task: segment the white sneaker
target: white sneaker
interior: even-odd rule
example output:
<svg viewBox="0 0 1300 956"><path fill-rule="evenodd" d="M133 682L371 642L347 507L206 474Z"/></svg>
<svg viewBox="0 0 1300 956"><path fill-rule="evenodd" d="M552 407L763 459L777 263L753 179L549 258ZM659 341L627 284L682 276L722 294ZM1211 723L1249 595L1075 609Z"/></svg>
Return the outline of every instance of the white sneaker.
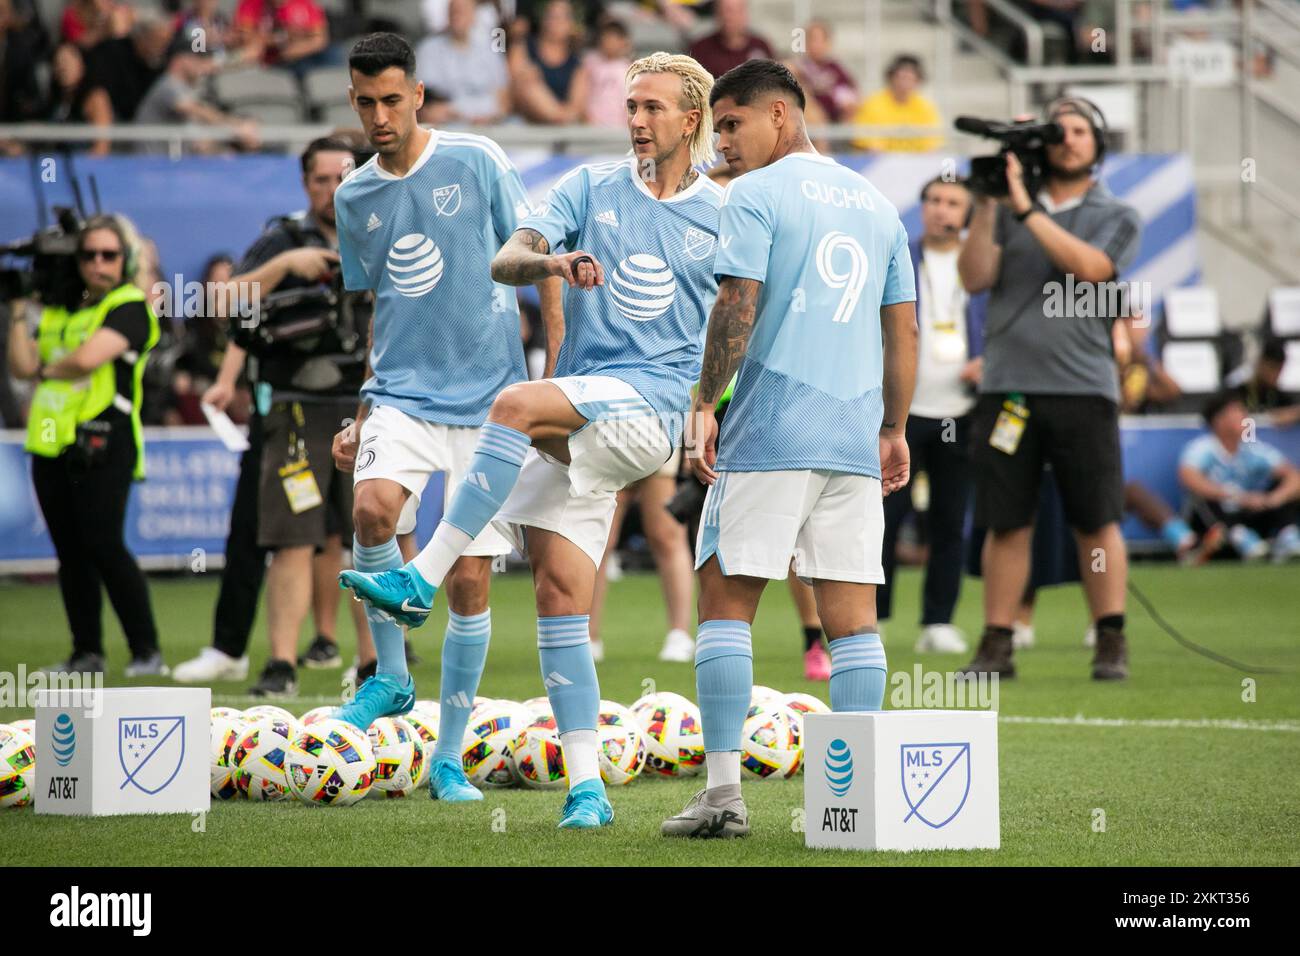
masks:
<svg viewBox="0 0 1300 956"><path fill-rule="evenodd" d="M605 657L605 650L602 640L590 640L590 647L592 658L595 663L603 662Z"/></svg>
<svg viewBox="0 0 1300 956"><path fill-rule="evenodd" d="M1012 640L1014 649L1032 648L1035 643L1035 632L1033 626L1014 621L1012 627L1013 633Z"/></svg>
<svg viewBox="0 0 1300 956"><path fill-rule="evenodd" d="M694 661L695 647L694 641L688 633L680 629L674 629L667 633L664 645L659 655L659 661L688 663Z"/></svg>
<svg viewBox="0 0 1300 956"><path fill-rule="evenodd" d="M915 644L915 652L920 653L964 653L967 649L967 643L962 632L957 628L949 624L934 624L925 626L922 630Z"/></svg>
<svg viewBox="0 0 1300 956"><path fill-rule="evenodd" d="M1090 626L1085 632L1083 644L1087 648L1094 648L1096 644L1096 626Z"/></svg>
<svg viewBox="0 0 1300 956"><path fill-rule="evenodd" d="M243 681L248 677L249 661L247 656L236 659L213 647L203 647L198 657L179 664L173 669L172 678L179 683L194 684L206 683L214 681Z"/></svg>

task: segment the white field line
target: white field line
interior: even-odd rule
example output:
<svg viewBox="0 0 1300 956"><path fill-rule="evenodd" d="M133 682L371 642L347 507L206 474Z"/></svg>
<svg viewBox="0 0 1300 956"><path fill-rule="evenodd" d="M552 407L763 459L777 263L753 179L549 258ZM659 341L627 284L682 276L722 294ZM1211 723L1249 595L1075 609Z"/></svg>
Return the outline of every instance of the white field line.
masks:
<svg viewBox="0 0 1300 956"><path fill-rule="evenodd" d="M1272 721L1232 719L1185 719L1181 718L1159 719L1141 719L1086 717L1008 715L1004 714L998 717L1001 723L1099 728L1210 729L1300 733L1300 720L1278 720ZM282 700L273 700L242 695L214 695L214 702L221 704L246 704L268 703L280 706L291 704L318 706L342 703L338 697L323 696L299 697Z"/></svg>

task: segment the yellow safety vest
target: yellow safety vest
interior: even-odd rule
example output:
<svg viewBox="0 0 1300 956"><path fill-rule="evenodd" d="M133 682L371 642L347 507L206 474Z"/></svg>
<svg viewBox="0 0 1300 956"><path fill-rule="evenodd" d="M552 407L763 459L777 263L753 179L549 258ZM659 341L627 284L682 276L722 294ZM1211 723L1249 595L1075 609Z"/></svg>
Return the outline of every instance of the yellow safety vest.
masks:
<svg viewBox="0 0 1300 956"><path fill-rule="evenodd" d="M56 457L76 440L76 425L96 418L112 404L130 415L137 452L134 478L144 479L145 458L140 413L142 394L142 379L148 354L158 341L160 333L159 323L143 292L134 285L126 284L111 291L99 302L71 313L63 307L43 307L37 335L40 361L49 365L70 354L88 340L102 325L109 312L125 303L144 302L150 323L148 339L138 353L128 352L119 358L133 363L131 396L117 394L115 360L104 363L80 380L48 380L39 384L33 396L29 417L26 450L42 457Z"/></svg>

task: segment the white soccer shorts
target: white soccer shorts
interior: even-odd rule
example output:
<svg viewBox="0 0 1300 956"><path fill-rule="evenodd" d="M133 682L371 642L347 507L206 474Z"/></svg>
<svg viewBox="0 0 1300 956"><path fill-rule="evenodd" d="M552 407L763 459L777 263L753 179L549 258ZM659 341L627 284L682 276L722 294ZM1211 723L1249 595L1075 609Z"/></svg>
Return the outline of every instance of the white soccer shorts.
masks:
<svg viewBox="0 0 1300 956"><path fill-rule="evenodd" d="M429 422L392 407L376 405L362 423L360 441L354 469L354 483L377 478L392 480L411 493L397 521L397 534L405 534L414 531L420 501L430 477L435 472L444 472L443 514L447 509L466 472L477 445L480 429ZM493 556L510 554L512 547L507 538L489 525L477 536L464 553L469 556Z"/></svg>
<svg viewBox="0 0 1300 956"><path fill-rule="evenodd" d="M723 574L760 577L776 580L787 578L793 559L795 572L800 578L883 584L882 547L884 524L881 484L877 478L829 471L787 470L762 472L722 472L705 497L697 544L697 569L715 554Z"/></svg>
<svg viewBox="0 0 1300 956"><path fill-rule="evenodd" d="M610 376L573 376L546 380L558 387L589 423L570 435L568 441L571 463L567 466L531 448L514 488L494 520L494 526L523 551L526 527L534 527L560 534L581 548L598 567L604 553L615 507L616 493L626 486L657 472L672 456L674 448L657 413L630 384Z"/></svg>

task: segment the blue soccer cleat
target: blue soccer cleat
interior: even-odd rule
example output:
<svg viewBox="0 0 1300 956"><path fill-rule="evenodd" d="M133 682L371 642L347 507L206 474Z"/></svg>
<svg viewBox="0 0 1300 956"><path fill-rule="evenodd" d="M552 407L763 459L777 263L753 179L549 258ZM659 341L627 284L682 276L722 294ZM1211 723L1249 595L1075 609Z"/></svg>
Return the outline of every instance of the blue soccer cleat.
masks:
<svg viewBox="0 0 1300 956"><path fill-rule="evenodd" d="M558 827L562 829L597 829L612 824L614 817L614 811L606 795L603 785L599 779L582 782L572 789L567 796Z"/></svg>
<svg viewBox="0 0 1300 956"><path fill-rule="evenodd" d="M431 798L446 802L471 802L484 800L483 794L469 782L459 759L452 757L445 757L432 760L428 785Z"/></svg>
<svg viewBox="0 0 1300 956"><path fill-rule="evenodd" d="M430 612L437 589L425 582L417 572L403 568L372 573L346 570L339 574L340 586L353 591L357 598L399 623L413 628L422 625Z"/></svg>
<svg viewBox="0 0 1300 956"><path fill-rule="evenodd" d="M408 675L404 683L393 674L377 674L361 684L353 699L335 711L333 717L350 723L365 732L376 719L387 716L398 716L412 711L415 701L415 681Z"/></svg>

